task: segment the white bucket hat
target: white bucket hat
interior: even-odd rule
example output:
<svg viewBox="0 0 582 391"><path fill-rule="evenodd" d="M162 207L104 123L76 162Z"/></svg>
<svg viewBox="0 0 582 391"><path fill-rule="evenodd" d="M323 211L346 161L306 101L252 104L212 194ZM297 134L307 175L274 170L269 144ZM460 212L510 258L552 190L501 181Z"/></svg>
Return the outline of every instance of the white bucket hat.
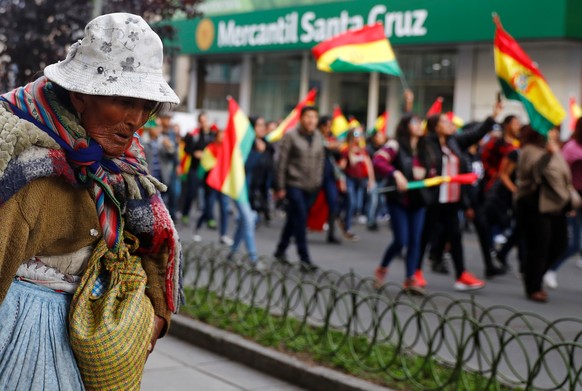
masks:
<svg viewBox="0 0 582 391"><path fill-rule="evenodd" d="M178 104L180 100L164 79L162 70L163 62L163 46L159 37L140 16L127 13L114 13L97 17L86 25L84 38L72 45L65 60L47 66L44 71L45 77L67 90L91 95L120 96L139 98L162 103Z"/></svg>

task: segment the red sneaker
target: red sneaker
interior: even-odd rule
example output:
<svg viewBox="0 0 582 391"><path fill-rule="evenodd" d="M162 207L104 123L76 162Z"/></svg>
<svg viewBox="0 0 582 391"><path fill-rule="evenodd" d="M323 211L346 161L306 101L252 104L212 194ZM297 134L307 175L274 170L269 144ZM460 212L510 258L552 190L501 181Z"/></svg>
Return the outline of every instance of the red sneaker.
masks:
<svg viewBox="0 0 582 391"><path fill-rule="evenodd" d="M481 289L485 286L485 281L480 280L470 273L466 271L464 271L459 278L454 284L454 289L458 291L469 291Z"/></svg>
<svg viewBox="0 0 582 391"><path fill-rule="evenodd" d="M427 286L427 282L424 277L423 274L422 270L416 270L413 276L416 281L416 282L421 288L425 288Z"/></svg>
<svg viewBox="0 0 582 391"><path fill-rule="evenodd" d="M379 289L384 283L385 276L386 276L388 272L388 268L379 266L375 269L374 276L375 280L374 283L374 287L375 289Z"/></svg>
<svg viewBox="0 0 582 391"><path fill-rule="evenodd" d="M404 290L412 294L417 295L425 295L425 291L423 287L419 284L415 277L413 276L414 277L406 278L403 287Z"/></svg>

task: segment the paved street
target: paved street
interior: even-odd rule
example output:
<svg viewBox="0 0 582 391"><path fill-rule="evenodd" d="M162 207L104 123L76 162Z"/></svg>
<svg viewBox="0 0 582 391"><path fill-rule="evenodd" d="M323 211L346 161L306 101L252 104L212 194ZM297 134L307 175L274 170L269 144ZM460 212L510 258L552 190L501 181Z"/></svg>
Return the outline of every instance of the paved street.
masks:
<svg viewBox="0 0 582 391"><path fill-rule="evenodd" d="M170 336L166 336L157 343L155 351L149 358L145 368L141 391L176 391L181 390L228 391L301 391L302 389L215 354L199 348Z"/></svg>
<svg viewBox="0 0 582 391"><path fill-rule="evenodd" d="M558 273L558 289L549 291L549 303L541 304L527 300L523 291L523 284L516 276L517 264L515 249L508 258L513 270L506 275L487 280L487 286L482 290L475 293L477 302L484 306L506 305L520 311L536 313L548 319L556 319L564 317L581 317L579 309L582 301L581 293L582 289L582 270L576 267L574 258L565 263ZM331 245L326 243L324 233L313 232L308 235L310 250L314 262L323 268L345 273L351 270L363 277L371 276L391 238L387 223L383 223L379 232L368 232L363 225L355 225L354 230L360 238L359 242L344 242L340 245ZM257 230L257 245L259 254L272 256L284 221L281 217L275 217L269 227L260 224ZM454 281L452 264L449 264L451 275L434 274L429 267L425 267L425 276L428 282L428 292L444 292L458 298L466 298L470 296L466 293L456 292L452 288ZM475 234L469 233L463 238L467 268L479 277L484 277L484 268ZM404 262L396 258L391 265L387 281L402 282L404 277ZM218 232L204 229L201 231L203 243L218 242ZM181 225L179 228L183 242L187 243L192 240L192 228ZM298 261L295 247L291 245L287 254L291 262ZM235 229L232 220L229 226L229 234Z"/></svg>

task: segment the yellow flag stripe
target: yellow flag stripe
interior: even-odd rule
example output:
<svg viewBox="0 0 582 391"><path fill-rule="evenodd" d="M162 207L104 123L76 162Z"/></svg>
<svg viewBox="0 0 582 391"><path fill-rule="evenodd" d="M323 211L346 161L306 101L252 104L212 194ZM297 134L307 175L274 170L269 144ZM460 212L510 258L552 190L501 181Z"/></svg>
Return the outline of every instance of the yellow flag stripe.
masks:
<svg viewBox="0 0 582 391"><path fill-rule="evenodd" d="M358 65L362 64L387 62L395 60L395 56L393 51L387 40L383 40L360 44L351 44L337 47L329 50L321 55L317 62L318 69L329 72L331 71L330 65L338 58L346 62Z"/></svg>
<svg viewBox="0 0 582 391"><path fill-rule="evenodd" d="M555 125L559 124L564 120L566 113L556 98L545 80L534 74L520 63L512 57L495 48L495 65L497 76L502 79L530 102L538 113Z"/></svg>

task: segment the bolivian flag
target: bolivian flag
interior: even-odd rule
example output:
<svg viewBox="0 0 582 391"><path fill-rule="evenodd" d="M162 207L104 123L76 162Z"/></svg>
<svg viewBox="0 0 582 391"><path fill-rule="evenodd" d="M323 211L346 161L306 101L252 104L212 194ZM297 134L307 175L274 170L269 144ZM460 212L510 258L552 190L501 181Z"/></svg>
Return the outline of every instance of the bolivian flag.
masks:
<svg viewBox="0 0 582 391"><path fill-rule="evenodd" d="M335 106L333 111L331 129L332 133L336 138L340 139L345 137L349 128L349 124L346 118L342 112L340 106Z"/></svg>
<svg viewBox="0 0 582 391"><path fill-rule="evenodd" d="M455 183L463 185L471 185L475 183L478 179L478 175L474 173L467 173L465 174L461 174L454 176L440 176L424 179L426 180L414 181L408 182L407 190L414 190L437 186L446 183ZM397 186L389 186L376 189L378 193L383 193L392 192L397 190Z"/></svg>
<svg viewBox="0 0 582 391"><path fill-rule="evenodd" d="M497 17L494 43L495 69L504 94L507 98L521 101L524 105L529 117L532 128L544 135L555 126L559 125L565 119L566 113L552 92L540 70L518 44L504 29Z"/></svg>
<svg viewBox="0 0 582 391"><path fill-rule="evenodd" d="M377 72L399 76L402 74L390 44L385 35L382 23L370 26L366 26L360 29L349 31L322 42L313 48L312 52L317 62L318 69L327 72Z"/></svg>
<svg viewBox="0 0 582 391"><path fill-rule="evenodd" d="M280 123L278 127L266 136L266 140L271 143L279 141L284 135L288 131L296 127L299 121L302 109L306 106L313 106L315 103L317 93L317 89L314 88L309 91L307 95L303 100L299 102L289 115Z"/></svg>
<svg viewBox="0 0 582 391"><path fill-rule="evenodd" d="M387 131L387 126L389 117L389 113L390 112L386 111L378 117L374 123L373 132L382 133L380 134L386 135Z"/></svg>
<svg viewBox="0 0 582 391"><path fill-rule="evenodd" d="M229 97L229 119L225 130L224 139L217 152L216 159L216 165L207 178L207 184L211 187L219 191L235 200L240 201L248 202L248 196L246 183L245 166L245 162L252 148L255 138L255 132L248 118L240 109L236 101Z"/></svg>

